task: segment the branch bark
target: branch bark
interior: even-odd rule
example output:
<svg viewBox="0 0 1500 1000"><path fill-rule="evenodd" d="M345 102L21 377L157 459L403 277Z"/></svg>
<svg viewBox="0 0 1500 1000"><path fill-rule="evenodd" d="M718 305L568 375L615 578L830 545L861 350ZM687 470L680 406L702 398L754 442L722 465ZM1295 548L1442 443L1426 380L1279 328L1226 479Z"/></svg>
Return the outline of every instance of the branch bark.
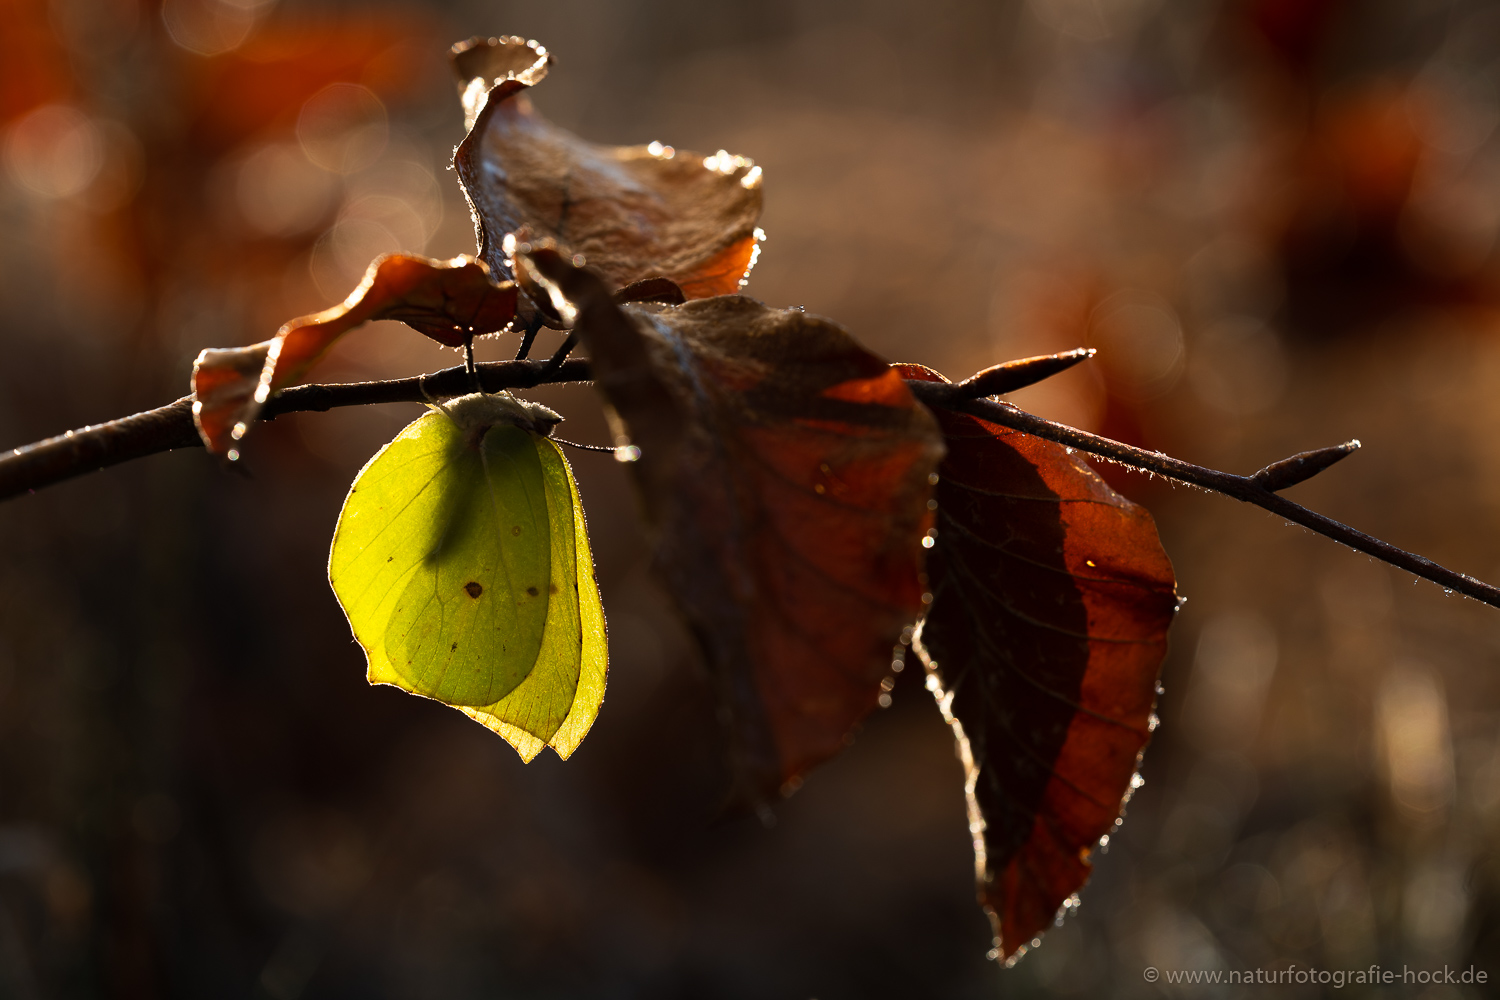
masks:
<svg viewBox="0 0 1500 1000"><path fill-rule="evenodd" d="M968 398L959 385L927 382L908 382L909 387L925 404L956 410L1135 468L1215 492L1266 509L1304 527L1421 577L1500 609L1500 588L1449 569L1426 558L1397 547L1295 503L1263 487L1253 478L1209 469L1156 452L1147 451L1036 416L1011 405L984 398Z"/></svg>
<svg viewBox="0 0 1500 1000"><path fill-rule="evenodd" d="M1222 472L1135 447L1051 421L990 398L974 398L965 383L953 384L913 381L907 385L925 405L956 410L1140 470L1215 492L1262 508L1324 536L1483 603L1500 608L1500 589L1366 534L1278 495L1253 477ZM0 455L0 501L64 480L158 452L202 445L192 421L192 397L185 397L165 406L101 424L85 427ZM291 387L270 398L260 416L267 421L284 413L393 402L417 402L469 392L470 375L462 365L427 375L388 381ZM487 391L590 380L589 362L572 358L559 364L552 361L519 360L478 365L481 386Z"/></svg>
<svg viewBox="0 0 1500 1000"><path fill-rule="evenodd" d="M203 445L192 420L193 397L187 395L166 406L83 428L0 454L0 501L74 477L159 452ZM396 380L329 385L303 385L282 390L268 401L259 418L266 421L286 412L325 411L335 407L397 402L420 402L470 391L469 373L461 365L431 374ZM547 361L510 361L477 365L481 385L487 391L533 387L539 384L589 381L587 361L571 359L549 370Z"/></svg>

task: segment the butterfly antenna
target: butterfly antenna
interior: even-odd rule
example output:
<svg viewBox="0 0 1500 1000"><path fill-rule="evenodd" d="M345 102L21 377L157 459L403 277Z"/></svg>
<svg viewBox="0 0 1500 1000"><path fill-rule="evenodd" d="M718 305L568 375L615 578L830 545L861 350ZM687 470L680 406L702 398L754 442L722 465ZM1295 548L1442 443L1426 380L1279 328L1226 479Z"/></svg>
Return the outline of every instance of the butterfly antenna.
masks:
<svg viewBox="0 0 1500 1000"><path fill-rule="evenodd" d="M552 439L558 443L578 450L615 453L617 449L611 446L584 444L553 437Z"/></svg>

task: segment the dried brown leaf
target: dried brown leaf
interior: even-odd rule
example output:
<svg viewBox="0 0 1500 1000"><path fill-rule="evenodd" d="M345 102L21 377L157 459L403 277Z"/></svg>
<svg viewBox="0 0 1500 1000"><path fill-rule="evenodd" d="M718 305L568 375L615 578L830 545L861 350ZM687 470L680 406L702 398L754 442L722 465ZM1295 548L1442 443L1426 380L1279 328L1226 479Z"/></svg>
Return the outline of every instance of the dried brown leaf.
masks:
<svg viewBox="0 0 1500 1000"><path fill-rule="evenodd" d="M523 259L578 309L574 328L591 355L596 380L613 414L622 457L630 458L654 537L656 569L704 647L731 730L733 759L743 796L756 804L796 786L804 771L839 751L858 722L875 707L902 631L923 609L922 540L931 522L929 478L943 451L933 418L912 396L897 372L833 323L797 310L772 309L742 296L722 296L673 307L617 306L604 280L543 249Z"/></svg>
<svg viewBox="0 0 1500 1000"><path fill-rule="evenodd" d="M1092 852L1112 830L1135 784L1136 767L1153 728L1157 680L1176 603L1174 575L1149 513L1113 491L1085 463L1063 446L956 412L936 410L948 449L939 471L937 536L927 562L933 601L918 634L917 648L926 661L940 705L953 728L966 771L971 829L975 829L979 898L992 920L997 956L1012 962L1051 925L1089 878ZM908 378L947 381L919 365L900 366Z"/></svg>
<svg viewBox="0 0 1500 1000"><path fill-rule="evenodd" d="M580 255L616 289L653 277L671 278L689 299L738 291L758 252L756 223L762 207L761 172L750 160L721 151L711 157L659 145L612 147L590 143L550 123L534 110L524 91L542 81L551 59L543 46L514 37L469 40L453 48L453 63L470 131L456 151L454 164L474 215L480 256L497 275L511 276L504 236L523 232L534 241L552 240Z"/></svg>
<svg viewBox="0 0 1500 1000"><path fill-rule="evenodd" d="M399 320L446 346L460 346L475 335L504 330L515 316L516 290L513 282L494 284L484 263L464 255L445 262L408 254L391 254L375 259L359 286L340 305L284 323L272 340L239 348L203 350L196 361L192 378L195 422L206 447L214 454L237 459L235 444L248 431L270 393L300 379L344 333L370 320Z"/></svg>

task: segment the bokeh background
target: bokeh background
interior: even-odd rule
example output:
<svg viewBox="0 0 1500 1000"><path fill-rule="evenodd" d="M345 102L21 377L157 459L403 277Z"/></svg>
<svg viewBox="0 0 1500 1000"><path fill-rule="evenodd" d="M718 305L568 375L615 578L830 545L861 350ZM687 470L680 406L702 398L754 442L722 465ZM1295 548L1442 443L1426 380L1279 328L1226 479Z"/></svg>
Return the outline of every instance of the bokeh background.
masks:
<svg viewBox="0 0 1500 1000"><path fill-rule="evenodd" d="M608 457L575 453L612 634L610 692L595 729L573 760L520 763L508 746L454 711L363 682L363 663L325 581L326 548L348 481L415 406L288 416L256 432L249 480L226 475L199 452L160 455L0 505L0 997L586 997L715 998L1313 996L1317 988L1173 987L1144 981L1142 969L1474 967L1500 979L1500 615L1233 502L1106 467L1110 482L1154 511L1188 602L1174 627L1159 728L1137 797L1074 916L1012 971L986 961L989 928L974 903L959 770L945 726L912 670L846 753L813 774L772 825L716 819L725 783L712 707L693 650L649 576L625 478ZM473 232L447 161L462 125L443 50L473 33L535 36L559 57L535 101L555 121L597 141L743 153L766 170L765 250L747 292L835 317L879 352L962 376L996 361L1086 344L1099 359L1015 398L1041 413L1234 472L1357 435L1365 449L1291 496L1478 577L1500 579L1500 10L1482 0L575 0L342 3L331 0L0 0L0 444L8 447L177 398L198 350L265 339L282 320L339 301L377 252L471 252ZM381 325L349 338L319 373L326 380L410 375L457 360L404 328ZM535 395L565 412L572 439L605 440L589 390L557 387ZM1339 990L1337 996L1481 997L1443 986Z"/></svg>

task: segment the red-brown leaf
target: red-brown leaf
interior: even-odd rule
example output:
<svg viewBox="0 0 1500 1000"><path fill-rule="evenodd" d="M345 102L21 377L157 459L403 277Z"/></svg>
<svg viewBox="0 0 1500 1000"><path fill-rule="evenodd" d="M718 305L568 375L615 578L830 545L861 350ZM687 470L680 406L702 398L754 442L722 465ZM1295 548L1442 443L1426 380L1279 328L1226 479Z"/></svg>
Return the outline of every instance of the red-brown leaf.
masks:
<svg viewBox="0 0 1500 1000"><path fill-rule="evenodd" d="M657 570L705 649L730 726L740 793L757 804L795 786L802 772L838 752L856 724L876 706L900 634L922 609L921 541L931 522L929 478L943 452L938 428L895 371L831 322L794 310L777 310L742 296L723 296L672 307L616 306L604 281L549 251L535 251L528 260L580 310L574 328L590 352L595 378L613 413L619 443L640 449L633 468L653 533Z"/></svg>
<svg viewBox="0 0 1500 1000"><path fill-rule="evenodd" d="M588 143L539 116L522 92L544 79L551 58L540 44L512 38L473 39L453 47L453 61L470 131L455 153L455 167L474 214L481 256L497 275L511 276L502 237L525 229L535 240L552 240L580 254L617 289L648 277L670 277L689 299L736 292L757 255L756 225L762 206L760 171L747 159L723 153L711 156L654 146L610 147Z"/></svg>
<svg viewBox="0 0 1500 1000"><path fill-rule="evenodd" d="M1149 514L1110 489L1091 469L1062 446L959 413L936 411L949 451L939 470L937 537L927 563L933 602L918 633L917 647L937 685L935 693L954 730L966 769L980 899L991 919L998 956L1012 962L1055 921L1089 877L1091 853L1112 830L1133 788L1138 762L1153 728L1157 678L1176 604L1174 575ZM900 366L907 377L938 381L943 378L919 366Z"/></svg>
<svg viewBox="0 0 1500 1000"><path fill-rule="evenodd" d="M513 282L493 283L484 264L464 255L444 262L410 254L390 254L374 260L361 283L341 305L282 324L274 339L240 348L203 350L194 365L195 421L206 447L216 455L227 455L252 424L269 394L300 379L344 333L370 320L399 320L446 346L459 346L474 335L502 331L515 316L516 290Z"/></svg>

